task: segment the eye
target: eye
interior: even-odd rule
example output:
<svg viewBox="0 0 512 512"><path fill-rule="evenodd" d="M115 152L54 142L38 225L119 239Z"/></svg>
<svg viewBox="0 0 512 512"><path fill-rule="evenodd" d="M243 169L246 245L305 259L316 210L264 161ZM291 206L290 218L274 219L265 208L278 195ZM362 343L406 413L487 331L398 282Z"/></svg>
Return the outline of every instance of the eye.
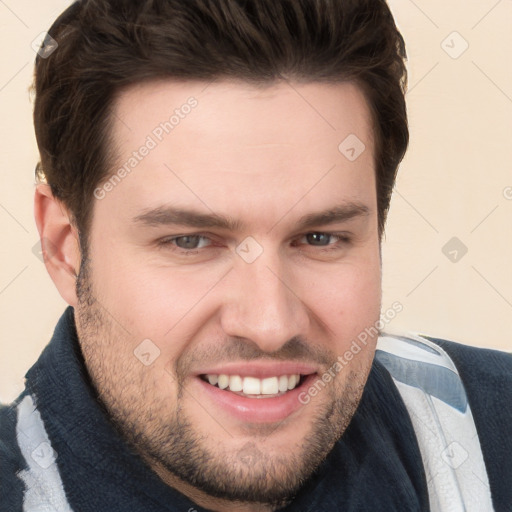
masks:
<svg viewBox="0 0 512 512"><path fill-rule="evenodd" d="M329 245L330 240L332 237L332 235L325 233L310 233L306 235L305 236L305 237L307 241L310 245L319 246L324 246Z"/></svg>
<svg viewBox="0 0 512 512"><path fill-rule="evenodd" d="M169 245L176 247L177 249L181 249L185 251L197 250L211 245L211 240L205 236L199 235L184 235L161 240L160 244L168 246Z"/></svg>
<svg viewBox="0 0 512 512"><path fill-rule="evenodd" d="M340 245L350 242L350 237L345 234L328 233L320 232L313 232L305 235L300 239L301 241L305 240L305 243L314 247L326 247L330 249L336 249Z"/></svg>

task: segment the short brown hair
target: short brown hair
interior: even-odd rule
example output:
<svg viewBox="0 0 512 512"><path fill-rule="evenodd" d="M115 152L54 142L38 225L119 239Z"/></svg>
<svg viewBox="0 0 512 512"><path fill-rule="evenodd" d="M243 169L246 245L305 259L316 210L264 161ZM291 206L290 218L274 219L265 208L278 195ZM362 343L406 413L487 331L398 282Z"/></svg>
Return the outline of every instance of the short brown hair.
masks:
<svg viewBox="0 0 512 512"><path fill-rule="evenodd" d="M74 3L56 20L49 33L58 43L58 48L46 58L37 56L35 70L35 93L34 124L41 160L36 169L38 176L44 176L54 195L68 208L84 242L88 238L95 187L110 176L115 165L111 132L113 99L123 88L141 82L160 79L200 80L241 79L254 84L271 85L282 79L305 83L354 81L362 88L373 115L376 147L375 151L379 236L382 235L398 166L404 155L408 142L408 128L404 94L406 86L405 46L385 0L82 0Z"/></svg>

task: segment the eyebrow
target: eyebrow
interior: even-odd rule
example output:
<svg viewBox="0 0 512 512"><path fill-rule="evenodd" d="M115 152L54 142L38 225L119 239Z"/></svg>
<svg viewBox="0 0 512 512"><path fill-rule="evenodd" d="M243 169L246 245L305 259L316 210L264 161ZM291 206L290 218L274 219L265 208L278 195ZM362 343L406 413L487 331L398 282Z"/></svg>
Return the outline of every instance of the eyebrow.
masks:
<svg viewBox="0 0 512 512"><path fill-rule="evenodd" d="M234 232L244 230L245 224L241 221L215 213L203 213L198 211L181 208L177 208L166 206L161 206L143 212L132 219L134 223L152 227L175 225L197 228L216 228ZM362 203L350 201L319 212L311 213L303 216L296 222L296 229L302 230L314 227L344 222L355 218L368 216L372 212L370 208Z"/></svg>

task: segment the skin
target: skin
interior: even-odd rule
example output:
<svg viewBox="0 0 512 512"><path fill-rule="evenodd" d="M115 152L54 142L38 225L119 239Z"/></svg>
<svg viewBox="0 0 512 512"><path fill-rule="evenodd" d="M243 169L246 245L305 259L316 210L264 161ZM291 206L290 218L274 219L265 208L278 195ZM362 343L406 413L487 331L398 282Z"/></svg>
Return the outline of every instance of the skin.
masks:
<svg viewBox="0 0 512 512"><path fill-rule="evenodd" d="M372 338L321 392L281 421L242 421L211 400L196 375L204 367L262 362L294 361L312 364L320 377L364 329L378 322L381 303L381 270L371 117L363 94L354 84L275 84L263 88L229 80L214 83L158 81L126 89L116 100L113 133L120 167L162 121L193 96L199 102L119 184L94 203L87 259L81 256L77 232L65 207L53 197L47 184L36 187L35 216L41 238L52 244L52 256L46 259L47 268L62 297L75 308L77 328L85 362L103 402L127 439L162 480L207 509L219 511L267 511L286 503L326 455L347 426L360 399L374 355L376 338ZM157 207L170 206L229 217L240 226L198 228L182 225L140 222L134 219ZM366 214L328 224L317 223L305 229L298 228L301 217L350 203L365 205ZM350 134L356 134L367 148L354 162L348 160L337 147ZM235 249L250 236L264 251L250 264ZM148 338L155 358L147 367L133 353ZM191 249L182 249L184 239L168 240L183 235L200 235L207 238L189 239ZM333 236L305 236L312 233L343 234L349 241Z"/></svg>

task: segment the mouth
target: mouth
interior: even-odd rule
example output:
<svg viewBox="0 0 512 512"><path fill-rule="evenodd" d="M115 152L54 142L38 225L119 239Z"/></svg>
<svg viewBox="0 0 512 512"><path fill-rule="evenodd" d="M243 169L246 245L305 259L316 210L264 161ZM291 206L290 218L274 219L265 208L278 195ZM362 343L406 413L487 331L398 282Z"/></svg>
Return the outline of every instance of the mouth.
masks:
<svg viewBox="0 0 512 512"><path fill-rule="evenodd" d="M200 379L217 388L223 390L248 398L264 399L282 396L302 385L308 376L299 374L279 375L262 378L251 376L247 376L243 377L236 374L232 375L224 374L201 374Z"/></svg>
<svg viewBox="0 0 512 512"><path fill-rule="evenodd" d="M243 424L252 423L274 423L297 417L301 410L308 409L301 397L317 379L318 374L312 366L306 365L288 364L268 366L252 365L238 366L234 363L218 369L204 369L193 381L193 387L198 391L197 400L201 402L201 397L214 408L224 413L222 417L226 415Z"/></svg>

